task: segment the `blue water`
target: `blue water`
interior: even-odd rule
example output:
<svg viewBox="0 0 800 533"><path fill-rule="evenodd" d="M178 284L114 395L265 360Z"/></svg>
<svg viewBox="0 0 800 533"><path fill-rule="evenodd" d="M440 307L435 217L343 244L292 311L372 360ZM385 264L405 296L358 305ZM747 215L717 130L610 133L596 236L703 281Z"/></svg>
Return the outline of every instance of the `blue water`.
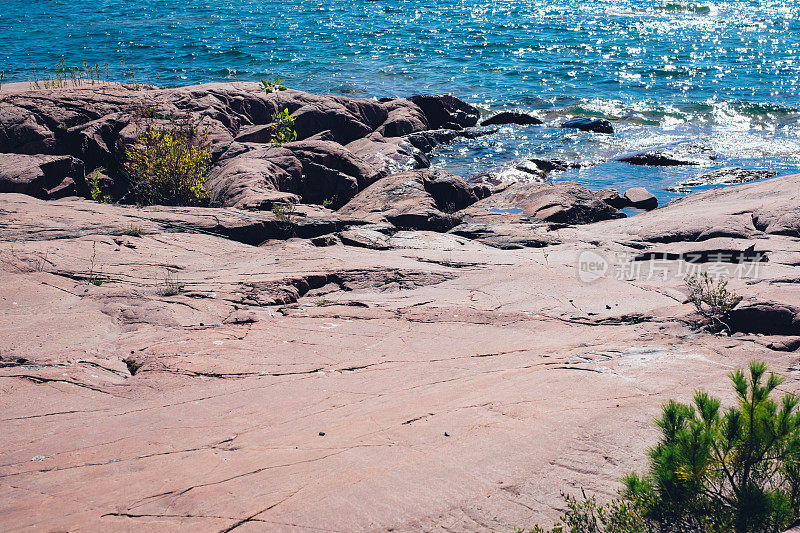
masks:
<svg viewBox="0 0 800 533"><path fill-rule="evenodd" d="M467 177L531 155L563 157L596 163L553 178L581 180L595 187L645 185L665 200L675 195L662 189L688 176L722 166L768 167L783 173L800 170L800 2L775 0L684 3L663 1L485 0L444 2L431 0L236 0L92 0L4 0L0 6L0 66L6 82L31 80L34 68L41 79L63 58L67 65L109 64L110 77L169 86L216 80L251 80L280 75L287 85L307 91L369 97L447 91L473 102L487 112L507 107L533 111L547 120L546 126L504 127L495 135L460 142L437 151L433 162ZM654 145L685 140L702 142L720 156L703 168L661 169L633 167L608 160L617 154ZM610 136L566 131L556 127L565 116L589 114L612 118L617 132Z"/></svg>

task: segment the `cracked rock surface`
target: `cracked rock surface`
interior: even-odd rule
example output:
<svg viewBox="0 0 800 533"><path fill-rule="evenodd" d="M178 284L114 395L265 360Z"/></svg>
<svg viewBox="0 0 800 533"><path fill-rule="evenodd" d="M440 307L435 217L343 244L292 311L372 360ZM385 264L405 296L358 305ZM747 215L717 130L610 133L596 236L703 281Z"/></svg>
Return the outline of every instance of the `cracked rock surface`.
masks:
<svg viewBox="0 0 800 533"><path fill-rule="evenodd" d="M545 193L530 187L471 204L461 224L442 234L415 224L391 224L405 204L390 201L404 187L421 199L425 217L451 215L441 204L475 201L460 182L413 172L356 197L350 209L337 211L301 204L287 222L269 212L222 208L136 208L69 199L47 201L16 193L0 194L0 451L0 529L246 531L250 530L403 531L434 530L495 531L552 522L560 513L562 491L613 496L624 473L645 468L644 453L658 435L651 422L667 399L687 401L699 387L732 402L727 372L760 358L787 378L781 390L798 392L800 331L800 174L700 193L625 220L572 183ZM731 277L729 288L744 297L727 336L696 328L699 319L684 292L688 252ZM335 135L347 140L364 125L406 135L422 120L404 99L388 107L359 107ZM420 105L446 127L457 116L467 128L474 122L471 111L448 100ZM306 125L339 106L309 101L303 114ZM572 188L581 203L574 218L566 195ZM714 261L720 254L744 253L744 262ZM351 210L380 213L373 221L351 217ZM50 142L44 133L27 141L27 147ZM585 276L587 260L601 267ZM521 212L501 211L507 203Z"/></svg>

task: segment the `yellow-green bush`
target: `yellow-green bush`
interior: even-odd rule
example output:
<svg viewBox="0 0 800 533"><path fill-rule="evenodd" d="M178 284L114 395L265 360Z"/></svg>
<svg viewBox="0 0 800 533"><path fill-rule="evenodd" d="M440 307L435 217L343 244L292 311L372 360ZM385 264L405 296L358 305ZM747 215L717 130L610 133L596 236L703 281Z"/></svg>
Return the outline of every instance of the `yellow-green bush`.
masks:
<svg viewBox="0 0 800 533"><path fill-rule="evenodd" d="M131 183L131 192L135 201L141 205L199 205L205 203L208 197L205 187L205 181L209 168L211 153L198 136L194 128L174 125L161 130L149 124L139 135L136 143L126 149L124 167L126 173Z"/></svg>

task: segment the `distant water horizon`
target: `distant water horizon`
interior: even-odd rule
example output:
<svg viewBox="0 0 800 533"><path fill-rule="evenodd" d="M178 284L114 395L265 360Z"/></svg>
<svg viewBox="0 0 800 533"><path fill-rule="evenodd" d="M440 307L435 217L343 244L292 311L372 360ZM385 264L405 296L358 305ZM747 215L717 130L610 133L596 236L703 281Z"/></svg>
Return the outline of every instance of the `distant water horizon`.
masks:
<svg viewBox="0 0 800 533"><path fill-rule="evenodd" d="M434 154L434 164L467 177L529 157L555 157L585 162L584 168L563 173L555 179L575 179L594 187L648 186L664 201L676 196L664 189L687 177L725 165L774 170L781 174L800 171L800 3L773 0L683 3L651 0L576 2L561 0L488 0L440 2L429 0L275 1L231 0L99 0L91 2L5 0L0 14L0 67L6 83L48 77L62 59L67 66L100 65L101 76L124 81L174 86L216 81L250 81L281 76L290 87L308 91L362 97L403 96L419 93L452 93L480 107L487 114L504 108L530 111L545 119L545 126L504 127L496 134L443 147ZM684 141L699 142L719 155L709 166L673 168L636 167L611 161L615 155L653 146ZM557 125L570 116L599 116L613 120L616 134L608 136L563 130Z"/></svg>

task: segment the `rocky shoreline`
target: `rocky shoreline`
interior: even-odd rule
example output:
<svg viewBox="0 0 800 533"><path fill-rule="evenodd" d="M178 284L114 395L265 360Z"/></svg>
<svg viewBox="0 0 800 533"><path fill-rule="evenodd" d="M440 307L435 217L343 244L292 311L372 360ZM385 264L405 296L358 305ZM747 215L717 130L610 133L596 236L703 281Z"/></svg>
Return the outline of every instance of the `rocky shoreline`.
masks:
<svg viewBox="0 0 800 533"><path fill-rule="evenodd" d="M4 397L0 497L9 504L0 514L2 526L50 529L136 529L148 527L225 531L249 528L355 530L495 530L550 522L558 515L562 490L612 496L622 474L642 466L643 453L655 437L650 422L667 398L687 399L699 387L729 399L726 372L759 358L786 377L785 390L796 391L800 374L800 174L696 193L658 208L646 191L592 191L572 181L469 182L428 164L427 152L459 136L479 135L500 122L534 125L533 118L510 113L479 127L479 110L449 95L371 100L315 95L289 90L265 94L256 84L238 83L136 91L121 87L0 93L0 358L0 390ZM142 120L162 123L188 116L207 132L213 165L207 181L211 207L139 207L90 201L87 175L101 169L103 189L118 200L127 194L119 169L123 149ZM730 315L730 336L707 332L687 298L683 278L700 268L724 276L743 299ZM294 116L299 140L278 147L268 144L270 116L284 108ZM766 174L716 173L708 177L710 184L766 178ZM520 171L532 175L567 163L541 160ZM297 204L288 218L272 212L276 202ZM632 205L649 211L630 218L619 210ZM660 161L677 161L674 151L658 149Z"/></svg>

